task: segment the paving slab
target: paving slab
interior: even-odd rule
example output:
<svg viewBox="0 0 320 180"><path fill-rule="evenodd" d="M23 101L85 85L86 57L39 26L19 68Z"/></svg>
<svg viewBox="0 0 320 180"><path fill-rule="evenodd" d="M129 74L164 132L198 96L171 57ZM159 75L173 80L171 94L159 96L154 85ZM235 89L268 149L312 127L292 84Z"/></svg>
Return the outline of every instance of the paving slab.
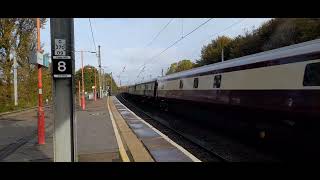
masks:
<svg viewBox="0 0 320 180"><path fill-rule="evenodd" d="M30 110L13 114L4 115L0 117L0 155L3 154L4 158L0 160L4 162L53 162L53 115L52 108L46 108L45 110L46 120L46 143L43 145L37 145L37 110ZM106 99L100 99L95 102L93 101L87 101L87 109L84 111L78 108L76 112L77 122L77 145L79 157L79 161L100 162L117 162L121 161L118 150L118 148L113 129L106 104L107 103ZM31 138L26 141L21 141L25 138L30 136ZM18 145L17 142L23 142Z"/></svg>
<svg viewBox="0 0 320 180"><path fill-rule="evenodd" d="M77 112L77 124L78 140L77 145L79 157L79 161L95 161L107 162L118 161L120 160L119 151L113 128L109 113L107 107L107 98L106 98L95 101L88 101L87 109L84 111L81 110Z"/></svg>
<svg viewBox="0 0 320 180"><path fill-rule="evenodd" d="M170 143L163 137L152 128L148 125L140 118L130 111L122 104L120 102L117 98L113 97L112 101L126 123L131 130L136 136L144 145L153 159L157 162L192 162L192 159L185 154L177 147Z"/></svg>

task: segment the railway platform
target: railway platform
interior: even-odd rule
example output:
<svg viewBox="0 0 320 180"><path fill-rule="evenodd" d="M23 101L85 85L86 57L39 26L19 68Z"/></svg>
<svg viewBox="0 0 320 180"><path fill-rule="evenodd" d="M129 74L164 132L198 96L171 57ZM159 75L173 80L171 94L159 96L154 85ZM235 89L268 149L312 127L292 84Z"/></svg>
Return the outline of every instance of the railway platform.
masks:
<svg viewBox="0 0 320 180"><path fill-rule="evenodd" d="M136 145L141 144L146 148L146 150L152 158L153 161L160 162L200 162L200 160L194 156L182 147L177 144L168 137L153 127L148 123L139 117L120 102L115 96L108 100L115 120L119 128L122 137L125 143L129 149L133 157L135 158L134 150L130 150L134 148ZM132 144L134 140L137 144ZM147 157L148 155L144 156Z"/></svg>
<svg viewBox="0 0 320 180"><path fill-rule="evenodd" d="M87 105L86 110L76 109L77 126L77 153L79 162L173 162L185 162L200 161L198 159L147 123L128 109L115 97L107 97L109 98L100 99L96 101L87 101ZM0 162L53 162L53 111L51 107L45 107L46 123L46 144L42 145L37 145L37 109L33 109L16 113L6 114L0 117L0 136Z"/></svg>

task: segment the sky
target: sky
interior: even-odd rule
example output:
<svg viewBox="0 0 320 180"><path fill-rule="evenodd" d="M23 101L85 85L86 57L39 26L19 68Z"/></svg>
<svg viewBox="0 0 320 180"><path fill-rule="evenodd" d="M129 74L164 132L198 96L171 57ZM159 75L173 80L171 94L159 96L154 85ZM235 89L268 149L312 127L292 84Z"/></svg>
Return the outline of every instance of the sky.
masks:
<svg viewBox="0 0 320 180"><path fill-rule="evenodd" d="M158 54L182 37L186 35L203 23L210 19L208 18L91 18L93 34L93 39L88 18L74 18L75 50L96 51L98 48L94 46L94 40L96 46L101 45L101 61L105 73L112 73L118 86L121 78L121 85L127 85L144 80L160 76L163 68L165 74L171 63L184 59L189 59L193 61L200 58L201 50L203 46L208 44L213 39L222 35L233 37L243 34L247 30L251 30L258 27L270 18L214 18L193 32L163 53L159 55ZM50 52L50 22L48 20L45 26L41 31L41 43L43 44L45 52ZM91 53L84 53L84 65L98 66L98 60L96 55ZM81 67L80 53L76 53L76 71ZM167 28L163 29L167 23ZM160 31L162 32L155 38Z"/></svg>

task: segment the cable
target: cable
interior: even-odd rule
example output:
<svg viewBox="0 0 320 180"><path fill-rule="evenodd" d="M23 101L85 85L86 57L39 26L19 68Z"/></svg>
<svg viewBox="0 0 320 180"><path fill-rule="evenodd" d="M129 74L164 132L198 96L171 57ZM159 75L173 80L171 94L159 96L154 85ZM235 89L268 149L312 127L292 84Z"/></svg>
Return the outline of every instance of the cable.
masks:
<svg viewBox="0 0 320 180"><path fill-rule="evenodd" d="M224 32L234 26L244 21L246 18L242 19L232 24L221 31L209 36L205 39L199 42L201 43L207 40L211 37L215 36L223 32ZM194 54L195 53L197 49L196 50L191 53Z"/></svg>
<svg viewBox="0 0 320 180"><path fill-rule="evenodd" d="M172 21L174 18L173 18L170 20L169 21L158 33L151 41L151 42L146 45L146 47L150 46L156 38L160 35L162 31L164 31L167 27Z"/></svg>
<svg viewBox="0 0 320 180"><path fill-rule="evenodd" d="M171 18L169 21L157 34L145 47L145 48L149 46L154 42L157 37L159 37L159 36L168 26L173 20L174 19L176 18ZM138 75L137 78L138 78L143 70L141 70ZM144 62L144 64L143 67L145 64ZM140 70L140 67L139 68Z"/></svg>
<svg viewBox="0 0 320 180"><path fill-rule="evenodd" d="M183 18L181 18L182 24L181 38L182 36L183 38Z"/></svg>
<svg viewBox="0 0 320 180"><path fill-rule="evenodd" d="M92 36L93 44L94 42L95 51L97 52L95 40L94 38L92 26L90 18L89 17L89 22Z"/></svg>
<svg viewBox="0 0 320 180"><path fill-rule="evenodd" d="M146 67L144 66L148 63L154 62L152 61L151 60L159 56L166 51L182 40L187 37L194 32L207 23L214 18L211 18L201 24L197 27L184 36L179 39L172 44L168 47L156 55L150 58L149 61L150 62L145 62L144 65L141 66L137 69L140 69L142 67ZM140 71L139 75L141 73Z"/></svg>

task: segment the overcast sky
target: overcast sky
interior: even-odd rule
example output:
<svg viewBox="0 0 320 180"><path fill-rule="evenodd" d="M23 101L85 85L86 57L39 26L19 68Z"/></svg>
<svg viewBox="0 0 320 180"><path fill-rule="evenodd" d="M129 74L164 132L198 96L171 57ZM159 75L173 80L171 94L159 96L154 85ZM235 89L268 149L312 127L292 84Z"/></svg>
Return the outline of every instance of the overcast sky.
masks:
<svg viewBox="0 0 320 180"><path fill-rule="evenodd" d="M259 26L269 19L257 18L214 18L159 56L151 60L149 58L155 56L168 47L182 36L187 34L204 22L209 18L151 18L138 19L132 18L93 18L91 20L96 46L101 45L101 54L102 66L104 66L105 72L113 72L114 78L119 85L119 74L121 81L121 85L131 84L142 79L146 80L161 75L161 68L165 72L170 65L172 63L182 59L189 59L194 61L200 57L200 52L202 47L218 36L225 35L230 37L234 37L245 32L245 30L251 30ZM95 51L88 18L82 18L74 20L75 40L75 50ZM50 23L48 21L45 27L41 32L41 41L44 45L45 52L50 52ZM98 65L97 57L93 54L88 53L84 53L84 65L90 64L94 66ZM80 54L76 52L76 71L81 67ZM153 42L152 40L170 20L170 23ZM145 62L146 64L144 70L138 78L137 77ZM125 66L124 73L122 71Z"/></svg>

